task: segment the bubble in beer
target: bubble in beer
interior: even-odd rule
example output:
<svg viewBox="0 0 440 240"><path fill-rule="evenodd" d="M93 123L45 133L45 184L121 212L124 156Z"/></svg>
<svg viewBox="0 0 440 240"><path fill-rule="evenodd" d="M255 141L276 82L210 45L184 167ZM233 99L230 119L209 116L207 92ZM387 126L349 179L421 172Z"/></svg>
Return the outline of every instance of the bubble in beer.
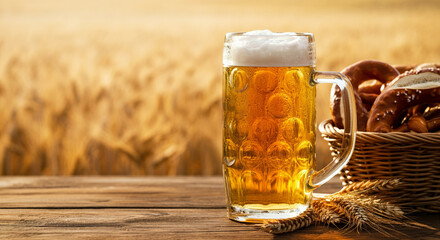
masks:
<svg viewBox="0 0 440 240"><path fill-rule="evenodd" d="M248 77L245 71L236 68L232 70L230 80L230 85L236 90L234 91L240 92L245 91L248 85Z"/></svg>
<svg viewBox="0 0 440 240"><path fill-rule="evenodd" d="M259 71L257 72L256 72L253 79L256 89L260 92L264 93L268 93L274 90L277 85L277 75L270 71Z"/></svg>
<svg viewBox="0 0 440 240"><path fill-rule="evenodd" d="M262 159L263 153L262 147L257 143L253 141L244 141L239 151L239 158L243 165L250 166L257 166L262 163Z"/></svg>
<svg viewBox="0 0 440 240"><path fill-rule="evenodd" d="M287 95L278 93L274 95L269 98L268 103L268 109L271 114L275 117L278 118L282 118L286 117L289 113L291 109L291 99Z"/></svg>
<svg viewBox="0 0 440 240"><path fill-rule="evenodd" d="M300 118L292 117L283 122L282 131L283 136L286 140L293 141L297 140L302 138L304 133L304 127L303 123Z"/></svg>
<svg viewBox="0 0 440 240"><path fill-rule="evenodd" d="M267 148L267 145L275 141L278 133L278 127L275 121L271 119L267 118L257 118L252 125L252 138L257 140L260 144L265 145Z"/></svg>
<svg viewBox="0 0 440 240"><path fill-rule="evenodd" d="M284 76L284 81L286 85L289 90L294 91L298 90L298 87L301 86L302 79L304 79L304 75L302 71L298 70L294 69L296 70L291 70L286 72Z"/></svg>
<svg viewBox="0 0 440 240"><path fill-rule="evenodd" d="M271 165L275 167L284 167L287 165L292 163L292 159L294 154L293 150L290 146L290 145L285 142L275 142L269 146L267 152L267 156L269 160Z"/></svg>
<svg viewBox="0 0 440 240"><path fill-rule="evenodd" d="M313 157L313 145L308 141L302 141L298 147L297 158L297 164L301 167L305 168L309 167Z"/></svg>
<svg viewBox="0 0 440 240"><path fill-rule="evenodd" d="M235 163L237 155L237 149L236 145L232 140L228 139L224 141L224 161L227 166L231 166Z"/></svg>

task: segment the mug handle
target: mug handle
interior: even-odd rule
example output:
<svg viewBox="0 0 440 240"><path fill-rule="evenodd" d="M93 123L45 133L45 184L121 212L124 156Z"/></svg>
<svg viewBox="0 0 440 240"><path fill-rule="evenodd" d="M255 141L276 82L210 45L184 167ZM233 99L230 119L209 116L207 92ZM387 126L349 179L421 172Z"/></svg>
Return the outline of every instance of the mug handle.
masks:
<svg viewBox="0 0 440 240"><path fill-rule="evenodd" d="M311 85L315 85L321 83L328 83L337 84L341 90L343 100L344 127L344 133L341 148L343 151L327 165L322 169L318 171L311 170L308 176L307 183L308 188L312 190L320 186L328 181L336 175L348 162L353 153L355 144L357 127L357 121L354 92L350 80L343 74L336 72L315 72L312 74Z"/></svg>

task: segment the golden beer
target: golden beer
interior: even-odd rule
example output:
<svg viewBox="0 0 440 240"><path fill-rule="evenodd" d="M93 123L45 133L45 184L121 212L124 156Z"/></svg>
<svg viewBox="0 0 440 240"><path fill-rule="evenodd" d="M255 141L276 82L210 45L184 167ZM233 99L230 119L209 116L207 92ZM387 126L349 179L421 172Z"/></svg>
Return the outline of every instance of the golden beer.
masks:
<svg viewBox="0 0 440 240"><path fill-rule="evenodd" d="M315 55L313 33L275 33L268 30L259 30L242 33L226 33L223 51L224 82L223 91L224 121L223 130L223 166L227 200L228 217L233 220L247 222L261 222L267 219L280 219L294 217L305 211L309 206L313 190L328 181L344 167L353 153L356 134L356 112L353 91L349 79L337 72L318 72L314 71ZM340 87L343 98L345 122L344 138L341 144L340 156L335 156L332 162L319 171L314 170L315 164L315 131L316 127L315 86L319 83L335 83Z"/></svg>
<svg viewBox="0 0 440 240"><path fill-rule="evenodd" d="M240 213L246 215L248 210L259 212L274 211L281 214L296 209L300 213L306 209L311 198L311 192L306 190L306 183L309 171L314 167L315 161L315 87L310 84L312 70L312 66L294 67L251 67L229 66L224 68L224 122L223 139L224 173L228 204L228 211L231 218L240 220ZM257 219L246 219L246 221L257 221Z"/></svg>

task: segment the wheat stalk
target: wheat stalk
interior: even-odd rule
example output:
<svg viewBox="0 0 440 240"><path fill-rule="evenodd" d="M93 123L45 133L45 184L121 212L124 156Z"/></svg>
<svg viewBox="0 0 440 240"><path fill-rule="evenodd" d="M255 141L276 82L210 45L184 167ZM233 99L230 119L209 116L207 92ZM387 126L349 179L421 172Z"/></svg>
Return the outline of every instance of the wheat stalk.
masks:
<svg viewBox="0 0 440 240"><path fill-rule="evenodd" d="M347 219L349 224L357 227L357 229L361 229L365 226L364 225L368 224L369 220L368 215L367 217L366 211L362 204L360 204L357 202L349 195L344 194L344 195L337 194L335 195L330 196L330 202L339 208Z"/></svg>
<svg viewBox="0 0 440 240"><path fill-rule="evenodd" d="M313 208L308 208L307 210L296 217L280 220L270 220L265 222L262 226L262 230L266 231L267 232L277 234L295 231L295 230L306 227L310 225L314 222L314 219Z"/></svg>
<svg viewBox="0 0 440 240"><path fill-rule="evenodd" d="M351 194L355 193L358 194L360 193L365 194L369 194L378 193L383 191L387 191L393 189L401 183L399 179L380 179L376 180L370 180L353 183L349 185L346 186L338 192L338 194L351 193Z"/></svg>
<svg viewBox="0 0 440 240"><path fill-rule="evenodd" d="M379 216L381 216L387 218L399 220L404 218L404 213L400 208L395 205L391 204L380 199L377 199L373 197L366 197L362 199L364 202L368 202L364 205L371 206L370 211L370 212L374 213Z"/></svg>
<svg viewBox="0 0 440 240"><path fill-rule="evenodd" d="M356 229L358 232L368 227L386 236L393 236L390 232L402 234L390 226L393 225L400 225L416 227L428 227L422 224L412 223L407 223L401 220L407 220L402 210L397 206L378 198L378 195L374 194L383 191L393 189L401 183L398 179L390 179L388 180L380 180L359 182L346 187L339 192L314 200L309 208L305 212L294 218L267 221L262 225L262 229L267 232L274 233L281 233L290 232L310 225L314 222L330 225L337 225L345 223L345 230Z"/></svg>
<svg viewBox="0 0 440 240"><path fill-rule="evenodd" d="M315 217L315 221L317 221L328 225L332 224L334 225L339 224L345 221L344 219L343 212L341 209L330 202L329 199L319 199L312 202L312 207L314 210Z"/></svg>

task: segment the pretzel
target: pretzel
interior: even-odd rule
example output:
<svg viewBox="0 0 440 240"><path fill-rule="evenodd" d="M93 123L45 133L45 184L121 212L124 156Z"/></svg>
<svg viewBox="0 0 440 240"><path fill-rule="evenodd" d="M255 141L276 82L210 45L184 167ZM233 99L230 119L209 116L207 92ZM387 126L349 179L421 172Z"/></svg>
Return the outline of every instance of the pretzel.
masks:
<svg viewBox="0 0 440 240"><path fill-rule="evenodd" d="M394 66L399 72L401 74L407 72L405 71L409 71L415 68L416 67L418 66L416 65L396 65L398 66Z"/></svg>
<svg viewBox="0 0 440 240"><path fill-rule="evenodd" d="M411 70L400 75L390 83L388 87L383 90L372 106L367 123L367 131L378 132L389 132L393 131L393 126L399 116L404 110L417 105L424 104L431 104L436 102L440 102L440 69L436 68L426 68L419 70ZM407 125L408 129L419 132L427 132L428 130L437 128L438 121L431 121L428 128L428 122L419 114L409 119ZM402 128L397 130L401 130L405 127L400 127Z"/></svg>
<svg viewBox="0 0 440 240"><path fill-rule="evenodd" d="M432 63L424 63L419 65L415 67L414 66L414 70L421 70L427 68L440 68L440 64Z"/></svg>
<svg viewBox="0 0 440 240"><path fill-rule="evenodd" d="M416 70L420 70L426 68L440 68L440 64L434 63L422 63L424 64L414 65L398 65L394 66L399 72L401 74L407 72L405 71Z"/></svg>
<svg viewBox="0 0 440 240"><path fill-rule="evenodd" d="M440 126L440 103L436 103L432 104L421 104L410 108L405 116L401 122L400 126L391 131L398 132L407 132L412 131L421 133L424 132L434 132L439 130Z"/></svg>
<svg viewBox="0 0 440 240"><path fill-rule="evenodd" d="M372 102L372 98L378 97L377 96L365 94L360 95L358 91L360 85L367 80L375 79L384 84L388 83L398 76L399 76L399 72L392 66L383 62L372 60L363 60L365 61L360 61L344 69L341 73L345 74L350 80L353 86L356 103L357 115L357 126L359 131L365 131L369 113L368 104L363 105L364 103ZM342 119L340 109L341 95L341 91L338 86L334 85L331 94L331 106L330 106L334 123L336 127L343 128Z"/></svg>
<svg viewBox="0 0 440 240"><path fill-rule="evenodd" d="M394 132L407 132L412 131L420 133L429 132L436 132L440 130L440 117L433 118L428 120L422 116L413 116L405 123L398 127L392 130Z"/></svg>
<svg viewBox="0 0 440 240"><path fill-rule="evenodd" d="M423 115L424 118L429 119L440 117L440 103L433 103L435 104L431 104L424 110Z"/></svg>
<svg viewBox="0 0 440 240"><path fill-rule="evenodd" d="M440 117L436 117L438 118L432 118L434 119L427 120L427 127L429 132L435 132L440 130Z"/></svg>
<svg viewBox="0 0 440 240"><path fill-rule="evenodd" d="M384 85L383 83L377 80L368 80L370 81L365 81L358 86L358 93L371 93L380 94L381 90L381 89Z"/></svg>
<svg viewBox="0 0 440 240"><path fill-rule="evenodd" d="M369 81L365 81L359 85L358 89L358 93L362 102L363 106L369 111L370 110L372 105L377 97L381 92L381 89L385 86L382 82L375 80L367 80Z"/></svg>

